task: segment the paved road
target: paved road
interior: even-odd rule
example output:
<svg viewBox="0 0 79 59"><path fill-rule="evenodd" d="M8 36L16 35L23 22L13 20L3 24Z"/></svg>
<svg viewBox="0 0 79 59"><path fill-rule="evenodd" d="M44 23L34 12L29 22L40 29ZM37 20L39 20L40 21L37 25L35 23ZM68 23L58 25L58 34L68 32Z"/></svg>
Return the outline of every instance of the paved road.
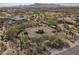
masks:
<svg viewBox="0 0 79 59"><path fill-rule="evenodd" d="M79 46L76 47L72 48L71 48L66 51L62 52L56 55L79 55Z"/></svg>

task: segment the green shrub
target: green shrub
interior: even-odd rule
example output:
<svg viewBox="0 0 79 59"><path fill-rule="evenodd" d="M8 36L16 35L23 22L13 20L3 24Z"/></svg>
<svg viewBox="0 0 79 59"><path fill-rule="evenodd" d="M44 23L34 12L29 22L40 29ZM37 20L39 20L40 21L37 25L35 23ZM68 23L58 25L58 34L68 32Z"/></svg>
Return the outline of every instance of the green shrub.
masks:
<svg viewBox="0 0 79 59"><path fill-rule="evenodd" d="M51 19L47 21L48 25L57 25L57 20L55 19Z"/></svg>

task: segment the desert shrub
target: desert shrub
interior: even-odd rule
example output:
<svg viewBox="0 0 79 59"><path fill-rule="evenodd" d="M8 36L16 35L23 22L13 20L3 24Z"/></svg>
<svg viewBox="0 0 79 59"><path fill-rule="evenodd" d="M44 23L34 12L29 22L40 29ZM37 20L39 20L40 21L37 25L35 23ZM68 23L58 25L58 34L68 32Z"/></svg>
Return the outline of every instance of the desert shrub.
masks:
<svg viewBox="0 0 79 59"><path fill-rule="evenodd" d="M51 37L50 35L48 39L49 41L45 43L48 47L53 48L60 49L61 47L61 49L68 44L64 41L64 38L57 35L52 35Z"/></svg>
<svg viewBox="0 0 79 59"><path fill-rule="evenodd" d="M7 49L6 45L2 42L0 42L0 53L1 55L4 51L8 50Z"/></svg>
<svg viewBox="0 0 79 59"><path fill-rule="evenodd" d="M77 23L76 21L75 27L77 27L78 29L79 25L79 17L75 18L77 19Z"/></svg>
<svg viewBox="0 0 79 59"><path fill-rule="evenodd" d="M20 41L20 46L21 50L24 49L28 48L27 47L26 42L27 44L29 39L27 35L22 34L19 39Z"/></svg>
<svg viewBox="0 0 79 59"><path fill-rule="evenodd" d="M68 31L69 29L69 28L68 24L64 24L64 26Z"/></svg>
<svg viewBox="0 0 79 59"><path fill-rule="evenodd" d="M43 51L44 51L42 47L40 46L36 48L37 53L40 54L44 54Z"/></svg>
<svg viewBox="0 0 79 59"><path fill-rule="evenodd" d="M10 40L14 40L12 39L17 38L18 35L25 29L25 25L23 24L17 24L19 25L14 25L9 27L6 32L5 35L6 35L6 39Z"/></svg>
<svg viewBox="0 0 79 59"><path fill-rule="evenodd" d="M39 38L34 38L32 39L33 41L32 42L35 42L38 46L41 46L41 45L46 45L47 47L49 47L49 48L56 48L56 49L60 49L61 48L61 49L68 44L64 41L65 39L64 38L65 36L63 36L63 34L59 34L59 35L58 34L52 35L51 36L48 36L48 35L43 35L42 37L39 37ZM60 35L62 35L60 36ZM63 36L63 37L62 36Z"/></svg>
<svg viewBox="0 0 79 59"><path fill-rule="evenodd" d="M41 34L45 33L44 32L43 30L39 30L37 31L36 32L36 33Z"/></svg>
<svg viewBox="0 0 79 59"><path fill-rule="evenodd" d="M47 21L48 25L57 25L57 20L55 19L50 19Z"/></svg>

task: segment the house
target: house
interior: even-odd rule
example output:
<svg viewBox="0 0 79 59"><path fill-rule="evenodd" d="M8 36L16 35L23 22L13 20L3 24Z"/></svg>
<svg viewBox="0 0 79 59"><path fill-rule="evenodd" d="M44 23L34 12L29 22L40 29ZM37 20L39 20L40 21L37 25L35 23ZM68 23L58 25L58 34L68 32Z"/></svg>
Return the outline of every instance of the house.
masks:
<svg viewBox="0 0 79 59"><path fill-rule="evenodd" d="M76 23L76 19L74 18L66 17L64 18L58 18L58 23L64 23L71 24L71 25Z"/></svg>
<svg viewBox="0 0 79 59"><path fill-rule="evenodd" d="M27 21L26 18L18 17L20 16L16 16L12 18L11 19L9 22L9 24L21 23L24 21Z"/></svg>

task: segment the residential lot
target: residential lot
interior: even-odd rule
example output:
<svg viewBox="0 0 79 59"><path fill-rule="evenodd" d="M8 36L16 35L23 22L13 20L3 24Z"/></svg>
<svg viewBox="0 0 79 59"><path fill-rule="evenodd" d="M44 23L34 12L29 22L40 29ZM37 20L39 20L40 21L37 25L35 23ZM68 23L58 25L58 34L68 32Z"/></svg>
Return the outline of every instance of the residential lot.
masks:
<svg viewBox="0 0 79 59"><path fill-rule="evenodd" d="M77 7L56 7L58 8L54 7L53 8L51 7L47 7L31 8L12 8L6 7L8 8L1 8L0 11L0 54L15 55L44 55L42 54L48 55L52 54L55 50L56 52L60 50L61 50L61 51L66 48L67 49L72 48L78 46L74 43L77 42L79 39L79 8ZM74 11L75 9L75 13ZM63 54L62 52L61 54Z"/></svg>

